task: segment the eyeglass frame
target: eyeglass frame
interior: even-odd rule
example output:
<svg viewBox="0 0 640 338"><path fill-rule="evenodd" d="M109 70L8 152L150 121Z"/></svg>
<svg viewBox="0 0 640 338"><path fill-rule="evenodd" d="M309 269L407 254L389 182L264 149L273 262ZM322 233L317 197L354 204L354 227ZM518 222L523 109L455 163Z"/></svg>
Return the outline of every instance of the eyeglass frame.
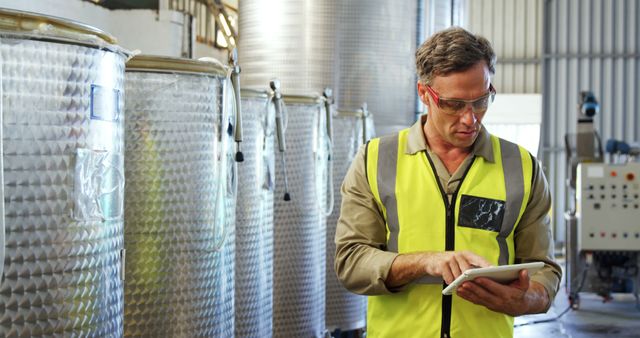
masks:
<svg viewBox="0 0 640 338"><path fill-rule="evenodd" d="M471 106L473 113L478 113L478 112L474 106L474 103L478 102L485 99L490 98L487 105L487 108L480 112L481 113L485 113L491 103L495 100L495 96L497 92L494 86L490 83L489 89L488 93L482 96L472 100L456 99L440 97L439 95L431 86L427 85L425 86L427 91L438 107L446 114L450 116L461 116L464 112L466 110L467 104L471 104ZM448 101L452 101L465 103L465 106L459 110L452 113L443 108L441 108L440 103L441 100Z"/></svg>

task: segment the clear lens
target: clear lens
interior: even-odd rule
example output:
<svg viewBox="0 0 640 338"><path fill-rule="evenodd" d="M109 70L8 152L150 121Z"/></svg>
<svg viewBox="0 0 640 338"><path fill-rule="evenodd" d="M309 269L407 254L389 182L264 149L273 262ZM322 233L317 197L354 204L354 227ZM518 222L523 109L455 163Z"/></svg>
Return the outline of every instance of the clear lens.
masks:
<svg viewBox="0 0 640 338"><path fill-rule="evenodd" d="M491 96L488 96L481 98L471 103L474 111L485 110L488 108L489 102L489 97Z"/></svg>
<svg viewBox="0 0 640 338"><path fill-rule="evenodd" d="M455 113L459 111L464 109L466 105L466 102L456 100L452 100L440 99L439 104L439 105L441 109L447 111L445 112Z"/></svg>
<svg viewBox="0 0 640 338"><path fill-rule="evenodd" d="M493 92L488 94L474 101L469 101L450 99L439 99L439 105L440 109L446 113L452 115L457 115L461 113L466 109L467 103L471 104L473 112L478 113L482 113L486 111L494 96Z"/></svg>
<svg viewBox="0 0 640 338"><path fill-rule="evenodd" d="M495 98L496 92L495 88L490 83L489 93L475 100L446 99L441 97L429 86L426 87L429 94L437 104L440 110L449 115L460 115L465 111L467 104L471 104L472 109L474 113L479 114L484 113Z"/></svg>

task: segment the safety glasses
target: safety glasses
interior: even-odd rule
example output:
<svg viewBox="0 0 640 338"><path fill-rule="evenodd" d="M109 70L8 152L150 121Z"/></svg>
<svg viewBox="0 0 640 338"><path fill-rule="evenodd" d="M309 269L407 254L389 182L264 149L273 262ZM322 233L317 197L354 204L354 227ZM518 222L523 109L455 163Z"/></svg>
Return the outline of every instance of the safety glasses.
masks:
<svg viewBox="0 0 640 338"><path fill-rule="evenodd" d="M467 105L471 106L473 112L476 114L484 113L495 99L496 91L492 84L490 84L489 91L488 93L478 98L471 100L453 99L443 98L429 86L425 86L428 92L441 111L448 115L455 116L460 116L465 112Z"/></svg>

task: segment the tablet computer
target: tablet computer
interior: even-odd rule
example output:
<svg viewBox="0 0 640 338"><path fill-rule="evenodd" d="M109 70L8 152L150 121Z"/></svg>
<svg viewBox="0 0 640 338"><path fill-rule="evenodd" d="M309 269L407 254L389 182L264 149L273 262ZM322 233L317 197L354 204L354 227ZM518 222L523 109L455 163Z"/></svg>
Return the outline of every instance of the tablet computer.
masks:
<svg viewBox="0 0 640 338"><path fill-rule="evenodd" d="M504 284L512 281L518 279L518 274L520 270L528 270L529 277L546 265L544 262L535 262L529 263L486 267L484 268L475 268L466 270L442 291L442 295L451 295L463 282L472 280L479 277L485 277Z"/></svg>

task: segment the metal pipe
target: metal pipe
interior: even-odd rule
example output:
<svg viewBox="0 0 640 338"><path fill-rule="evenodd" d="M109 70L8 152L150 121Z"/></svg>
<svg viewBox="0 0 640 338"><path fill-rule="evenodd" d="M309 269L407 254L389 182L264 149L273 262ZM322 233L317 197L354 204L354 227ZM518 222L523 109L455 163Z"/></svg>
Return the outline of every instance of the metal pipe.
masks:
<svg viewBox="0 0 640 338"><path fill-rule="evenodd" d="M289 103L302 104L306 104L321 103L325 100L322 96L314 95L308 96L308 95L286 94L283 94L282 97L285 102Z"/></svg>
<svg viewBox="0 0 640 338"><path fill-rule="evenodd" d="M286 94L282 94L281 96L284 102L296 104L306 104L323 103L325 98L317 95L306 95ZM244 97L250 97L257 98L255 97L266 98L270 97L269 91L249 88L243 87L245 88L241 88L241 95Z"/></svg>
<svg viewBox="0 0 640 338"><path fill-rule="evenodd" d="M195 21L193 15L185 12L183 15L182 43L181 49L181 53L182 57L187 58L193 58L194 53L195 39Z"/></svg>
<svg viewBox="0 0 640 338"><path fill-rule="evenodd" d="M363 110L359 109L356 111L352 111L338 110L337 112L337 116L340 117L352 117L360 119L362 116L362 111Z"/></svg>
<svg viewBox="0 0 640 338"><path fill-rule="evenodd" d="M542 88L542 117L541 126L548 126L552 125L552 121L551 106L549 98L551 94L547 85L551 79L550 66L550 58L541 57L542 67L542 72L541 76L543 85ZM550 133L547 128L542 127L540 130L540 135L539 148L537 157L543 165L543 168L547 168L552 174L553 172L550 166L552 157L556 156L552 154L546 154L553 148L557 148L564 152L564 148L556 144L552 144ZM543 4L543 14L542 18L543 22L542 28L543 39L542 54L547 56L551 51L551 31L550 27L551 21L551 5L547 0ZM554 234L557 235L557 230Z"/></svg>
<svg viewBox="0 0 640 338"><path fill-rule="evenodd" d="M126 256L126 248L122 248L120 251L120 258L121 262L120 269L120 278L124 283L126 276L125 276Z"/></svg>
<svg viewBox="0 0 640 338"><path fill-rule="evenodd" d="M323 97L325 98L324 102L326 117L326 132L330 143L331 141L332 143L332 124L331 105L333 102L332 89L328 87L326 87L323 92Z"/></svg>
<svg viewBox="0 0 640 338"><path fill-rule="evenodd" d="M261 98L268 99L270 96L269 91L265 90L261 90L248 88L244 87L246 88L241 88L241 96L247 98Z"/></svg>
<svg viewBox="0 0 640 338"><path fill-rule="evenodd" d="M284 118L282 106L283 102L282 99L282 95L280 91L280 81L276 79L270 81L270 87L273 92L273 100L276 113L276 129L279 151L281 154L281 163L283 171L285 190L283 200L287 201L291 200L290 193L289 194L286 166L286 148L284 124Z"/></svg>
<svg viewBox="0 0 640 338"><path fill-rule="evenodd" d="M236 162L244 162L244 157L241 148L241 143L243 139L242 117L240 83L240 75L241 69L238 63L238 55L237 48L233 48L229 54L229 64L231 67L231 71L230 78L232 83L236 105L235 128L234 139L236 143L236 151L235 158Z"/></svg>
<svg viewBox="0 0 640 338"><path fill-rule="evenodd" d="M327 217L332 213L334 205L333 175L333 166L332 155L333 151L332 130L332 119L331 106L333 102L332 92L331 88L326 87L323 92L325 111L325 115L326 119L325 123L326 131L328 142L329 151L327 155L327 177L329 196L329 208L322 210Z"/></svg>
<svg viewBox="0 0 640 338"><path fill-rule="evenodd" d="M361 116L362 120L362 130L363 136L362 134L363 139L363 143L364 145L368 141L367 136L368 136L367 125L367 118L369 117L369 113L367 109L367 104L368 103L364 102L361 108L362 114Z"/></svg>

